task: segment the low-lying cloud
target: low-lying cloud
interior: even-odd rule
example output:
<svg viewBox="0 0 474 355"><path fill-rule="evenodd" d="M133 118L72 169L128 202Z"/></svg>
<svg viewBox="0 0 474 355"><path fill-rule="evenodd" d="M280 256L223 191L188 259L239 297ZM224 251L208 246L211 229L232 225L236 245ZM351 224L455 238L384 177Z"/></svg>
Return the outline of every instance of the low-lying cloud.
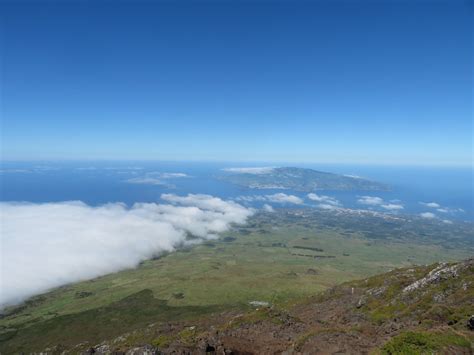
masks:
<svg viewBox="0 0 474 355"><path fill-rule="evenodd" d="M441 206L441 205L435 202L419 202L420 204L426 206L424 207L436 208L440 208Z"/></svg>
<svg viewBox="0 0 474 355"><path fill-rule="evenodd" d="M133 184L137 184L154 185L164 185L168 184L166 183L160 179L152 177L139 177L135 178L131 178L126 180L126 182Z"/></svg>
<svg viewBox="0 0 474 355"><path fill-rule="evenodd" d="M404 207L400 202L399 200L391 200L390 203L385 202L381 197L373 196L362 196L356 201L360 204L372 206L379 207L388 211L395 212L404 209Z"/></svg>
<svg viewBox="0 0 474 355"><path fill-rule="evenodd" d="M339 206L340 204L340 202L336 199L333 197L325 195L319 195L315 193L310 193L307 195L308 199L309 199L313 201L319 202L324 205L328 205Z"/></svg>
<svg viewBox="0 0 474 355"><path fill-rule="evenodd" d="M358 203L366 205L370 205L374 206L383 204L384 202L382 198L374 196L361 196L357 201Z"/></svg>
<svg viewBox="0 0 474 355"><path fill-rule="evenodd" d="M169 203L164 204L148 203L138 203L129 208L121 203L114 203L93 207L77 201L69 202L35 204L29 203L0 203L2 230L1 272L0 283L0 307L19 302L31 296L61 285L88 279L127 268L135 267L139 262L165 252L170 252L181 246L198 242L203 240L216 238L218 233L228 230L233 223L243 224L254 211L231 201L225 201L209 195L194 195L180 196L165 194L161 198Z"/></svg>
<svg viewBox="0 0 474 355"><path fill-rule="evenodd" d="M404 206L400 204L390 203L386 204L382 204L381 207L387 210L391 211L395 211L404 209Z"/></svg>
<svg viewBox="0 0 474 355"><path fill-rule="evenodd" d="M125 180L125 182L133 184L157 185L165 185L170 186L165 180L182 178L189 177L186 173L170 173L154 172L150 172L145 174L145 176L132 178Z"/></svg>
<svg viewBox="0 0 474 355"><path fill-rule="evenodd" d="M190 176L184 173L159 173L159 176L165 179L169 179L180 178L188 177Z"/></svg>
<svg viewBox="0 0 474 355"><path fill-rule="evenodd" d="M262 208L265 212L269 212L271 213L275 212L274 208L270 205L268 204L264 204Z"/></svg>
<svg viewBox="0 0 474 355"><path fill-rule="evenodd" d="M304 203L303 199L297 196L283 193L274 193L276 194L262 195L252 195L240 196L234 199L238 201L249 202L268 202L282 204L295 204L299 205Z"/></svg>
<svg viewBox="0 0 474 355"><path fill-rule="evenodd" d="M226 168L222 169L223 171L235 173L250 174L258 174L256 175L262 174L266 174L270 173L275 169L272 167L240 167L238 168Z"/></svg>
<svg viewBox="0 0 474 355"><path fill-rule="evenodd" d="M445 214L454 214L466 212L463 209L459 208L454 208L442 206L442 205L436 202L420 202L418 203L422 205L429 208L435 209L437 212Z"/></svg>
<svg viewBox="0 0 474 355"><path fill-rule="evenodd" d="M338 210L342 208L340 206L326 203L321 203L315 206L321 209L328 210Z"/></svg>
<svg viewBox="0 0 474 355"><path fill-rule="evenodd" d="M277 193L275 194L266 196L268 200L268 201L276 203L297 204L303 204L304 201L300 198L294 195L291 195L283 193Z"/></svg>

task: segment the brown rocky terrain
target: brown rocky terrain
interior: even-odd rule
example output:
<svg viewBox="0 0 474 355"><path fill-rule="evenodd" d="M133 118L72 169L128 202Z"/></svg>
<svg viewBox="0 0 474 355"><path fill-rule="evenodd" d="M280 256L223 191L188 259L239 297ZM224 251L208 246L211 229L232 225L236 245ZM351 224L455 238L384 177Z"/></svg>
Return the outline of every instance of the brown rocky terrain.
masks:
<svg viewBox="0 0 474 355"><path fill-rule="evenodd" d="M265 305L247 313L225 312L190 323L176 322L150 325L147 329L136 331L91 347L87 344L79 344L73 349L50 348L49 351L94 353L159 354L355 354L383 353L388 354L473 354L474 332L474 258L459 263L430 265L396 270L359 281L345 283L297 304L280 307Z"/></svg>

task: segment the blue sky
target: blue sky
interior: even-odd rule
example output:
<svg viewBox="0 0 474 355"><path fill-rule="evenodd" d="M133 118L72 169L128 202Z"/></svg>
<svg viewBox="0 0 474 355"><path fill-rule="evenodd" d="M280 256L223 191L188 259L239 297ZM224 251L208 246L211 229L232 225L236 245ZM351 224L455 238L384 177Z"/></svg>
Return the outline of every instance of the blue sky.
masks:
<svg viewBox="0 0 474 355"><path fill-rule="evenodd" d="M472 5L467 1L444 1L211 1L145 1L141 2L81 1L3 1L0 5L2 29L2 160L53 159L119 159L273 161L400 164L472 164Z"/></svg>

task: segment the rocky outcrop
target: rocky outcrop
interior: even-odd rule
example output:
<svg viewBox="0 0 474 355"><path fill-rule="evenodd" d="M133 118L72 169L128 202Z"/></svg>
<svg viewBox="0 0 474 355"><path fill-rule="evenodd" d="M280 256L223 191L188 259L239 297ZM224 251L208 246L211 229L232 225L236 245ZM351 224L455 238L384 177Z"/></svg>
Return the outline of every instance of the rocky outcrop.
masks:
<svg viewBox="0 0 474 355"><path fill-rule="evenodd" d="M403 289L403 293L408 293L434 283L438 283L443 280L450 278L454 278L459 277L458 270L467 266L464 264L457 264L449 266L445 263L441 263L441 264L429 272L428 275L414 282Z"/></svg>
<svg viewBox="0 0 474 355"><path fill-rule="evenodd" d="M467 325L468 329L473 330L474 330L474 315L471 315L468 320L467 323Z"/></svg>

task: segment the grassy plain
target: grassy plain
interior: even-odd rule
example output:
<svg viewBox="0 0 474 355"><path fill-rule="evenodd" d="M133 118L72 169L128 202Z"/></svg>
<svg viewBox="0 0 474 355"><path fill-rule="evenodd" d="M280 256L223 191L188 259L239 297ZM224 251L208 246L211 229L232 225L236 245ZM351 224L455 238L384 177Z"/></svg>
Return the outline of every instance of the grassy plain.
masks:
<svg viewBox="0 0 474 355"><path fill-rule="evenodd" d="M33 345L44 333L51 337L51 342L40 342L41 346L60 342L66 331L70 334L76 332L99 340L121 334L124 330L142 327L148 323L197 317L226 309L248 309L250 301L263 301L283 307L345 281L362 278L412 264L427 264L439 261L458 260L472 256L472 249L458 248L393 238L368 238L359 231L327 226L314 219L310 221L300 219L303 223L290 222L277 214L259 214L254 217L246 227L238 227L222 235L220 239L207 242L144 262L136 268L108 275L95 279L61 287L43 295L34 297L24 305L10 310L0 321L0 341L15 349L27 350L22 347L14 348L27 337ZM81 341L80 338L67 341Z"/></svg>

